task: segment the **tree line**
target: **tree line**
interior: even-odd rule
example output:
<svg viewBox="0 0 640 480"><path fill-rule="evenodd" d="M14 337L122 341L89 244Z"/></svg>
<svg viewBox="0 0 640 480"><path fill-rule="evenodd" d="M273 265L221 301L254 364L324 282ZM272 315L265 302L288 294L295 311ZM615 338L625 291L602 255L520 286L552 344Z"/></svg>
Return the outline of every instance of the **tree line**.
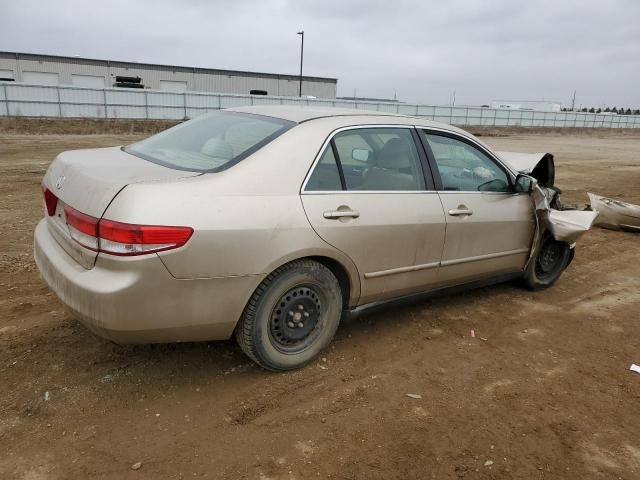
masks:
<svg viewBox="0 0 640 480"><path fill-rule="evenodd" d="M631 108L619 108L615 107L611 108L607 107L603 110L600 108L595 109L594 107L589 108L585 108L580 109L576 109L573 111L579 111L587 113L612 113L620 115L640 115L640 109L636 109L632 110ZM567 112L572 111L570 108L562 108L561 111Z"/></svg>

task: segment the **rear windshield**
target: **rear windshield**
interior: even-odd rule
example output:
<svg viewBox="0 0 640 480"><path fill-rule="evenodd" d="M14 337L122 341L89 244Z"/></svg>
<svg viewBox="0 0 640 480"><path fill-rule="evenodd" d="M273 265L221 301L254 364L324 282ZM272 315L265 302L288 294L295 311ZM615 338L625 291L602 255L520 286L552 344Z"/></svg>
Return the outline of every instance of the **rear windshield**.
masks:
<svg viewBox="0 0 640 480"><path fill-rule="evenodd" d="M259 149L293 126L293 122L266 116L224 111L201 116L124 148L126 152L142 158L171 168L190 171L215 172L228 168Z"/></svg>

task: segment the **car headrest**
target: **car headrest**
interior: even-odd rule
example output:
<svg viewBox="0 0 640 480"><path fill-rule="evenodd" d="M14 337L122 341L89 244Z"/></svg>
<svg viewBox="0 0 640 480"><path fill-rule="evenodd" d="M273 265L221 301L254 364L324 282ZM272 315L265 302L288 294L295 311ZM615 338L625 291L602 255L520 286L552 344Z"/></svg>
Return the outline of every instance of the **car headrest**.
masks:
<svg viewBox="0 0 640 480"><path fill-rule="evenodd" d="M411 153L410 148L404 140L397 138L390 138L385 144L379 154L376 164L381 168L398 169L410 168L412 163L411 158Z"/></svg>
<svg viewBox="0 0 640 480"><path fill-rule="evenodd" d="M206 141L201 150L203 154L210 156L229 160L233 158L234 154L233 149L230 143L226 141L219 138L212 138Z"/></svg>

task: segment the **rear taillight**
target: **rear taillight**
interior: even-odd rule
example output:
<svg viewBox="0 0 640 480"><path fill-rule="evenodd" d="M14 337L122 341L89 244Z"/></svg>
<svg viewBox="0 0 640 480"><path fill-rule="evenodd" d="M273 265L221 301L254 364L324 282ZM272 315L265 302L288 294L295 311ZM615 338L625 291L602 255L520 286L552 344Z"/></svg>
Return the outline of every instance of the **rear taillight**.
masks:
<svg viewBox="0 0 640 480"><path fill-rule="evenodd" d="M184 245L192 235L193 229L189 227L138 225L123 223L102 219L99 224L100 251L116 255L138 255L153 252L157 252L177 248Z"/></svg>
<svg viewBox="0 0 640 480"><path fill-rule="evenodd" d="M193 229L189 227L143 225L136 225L95 218L80 212L66 205L65 212L71 237L81 245L92 250L118 256L132 256L168 250L184 246L193 233Z"/></svg>
<svg viewBox="0 0 640 480"><path fill-rule="evenodd" d="M42 189L44 200L44 204L46 212L49 216L53 216L55 213L58 199L46 186L42 185Z"/></svg>
<svg viewBox="0 0 640 480"><path fill-rule="evenodd" d="M85 247L95 251L99 251L98 230L99 219L80 212L66 205L64 207L67 224L71 237L77 242Z"/></svg>

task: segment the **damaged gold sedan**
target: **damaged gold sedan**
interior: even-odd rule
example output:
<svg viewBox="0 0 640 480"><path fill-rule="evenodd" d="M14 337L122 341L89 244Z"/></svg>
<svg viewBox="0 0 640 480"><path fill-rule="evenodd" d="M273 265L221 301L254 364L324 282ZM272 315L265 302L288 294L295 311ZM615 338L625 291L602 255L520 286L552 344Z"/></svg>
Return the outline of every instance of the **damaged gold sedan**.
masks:
<svg viewBox="0 0 640 480"><path fill-rule="evenodd" d="M521 278L532 290L551 286L573 259L575 242L592 224L598 212L575 210L561 204L555 184L553 155L496 153L472 135L457 128L423 119L377 112L274 106L234 108L202 116L127 147L64 152L51 164L43 181L44 217L35 230L35 259L42 276L67 307L94 333L117 342L134 343L221 340L235 335L246 354L260 365L271 370L295 369L311 361L330 343L341 319L379 306L424 295Z"/></svg>

